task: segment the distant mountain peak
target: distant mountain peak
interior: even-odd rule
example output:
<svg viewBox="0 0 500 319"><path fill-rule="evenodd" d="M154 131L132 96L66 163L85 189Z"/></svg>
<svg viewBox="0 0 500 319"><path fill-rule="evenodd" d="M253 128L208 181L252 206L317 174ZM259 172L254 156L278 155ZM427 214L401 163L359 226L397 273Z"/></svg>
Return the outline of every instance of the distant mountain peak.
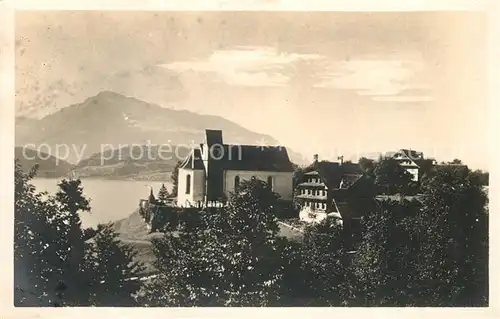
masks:
<svg viewBox="0 0 500 319"><path fill-rule="evenodd" d="M107 90L105 90L100 92L94 97L113 97L128 98L128 97L122 94L113 91Z"/></svg>
<svg viewBox="0 0 500 319"><path fill-rule="evenodd" d="M111 91L105 90L107 91L102 91L98 93L94 96L87 98L84 102L84 104L93 104L113 102L132 100L142 103L146 103L145 102L132 97L126 96L122 94L112 91Z"/></svg>
<svg viewBox="0 0 500 319"><path fill-rule="evenodd" d="M42 143L48 145L55 151L59 145L85 146L82 153L85 158L95 153L102 152L103 144L112 146L142 144L146 142L154 144L166 144L177 146L183 146L195 144L203 141L205 129L209 128L222 130L228 143L254 145L263 139L272 145L278 144L272 137L249 130L220 116L200 114L185 110L176 110L145 102L139 99L107 90L87 99L83 103L75 104L64 108L39 120L16 120L16 145L37 144ZM71 151L66 161L75 162L81 159L75 151Z"/></svg>

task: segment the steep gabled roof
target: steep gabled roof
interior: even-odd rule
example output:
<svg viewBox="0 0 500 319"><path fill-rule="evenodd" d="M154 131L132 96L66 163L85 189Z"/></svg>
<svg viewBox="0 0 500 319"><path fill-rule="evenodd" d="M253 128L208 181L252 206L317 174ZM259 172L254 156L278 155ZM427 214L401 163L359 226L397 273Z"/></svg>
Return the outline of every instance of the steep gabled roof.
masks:
<svg viewBox="0 0 500 319"><path fill-rule="evenodd" d="M401 149L400 152L403 152L406 156L414 161L423 157L423 154L424 153L409 149Z"/></svg>
<svg viewBox="0 0 500 319"><path fill-rule="evenodd" d="M225 170L260 171L287 172L293 172L293 166L289 159L286 148L282 147L263 147L248 145L230 145L224 144L223 151L220 155L213 154L217 161L221 161L221 168ZM193 149L183 162L179 168L204 170L204 165L201 157L201 153L200 149Z"/></svg>
<svg viewBox="0 0 500 319"><path fill-rule="evenodd" d="M319 172L320 177L327 186L329 188L336 188L339 184L341 179L339 167L339 163L324 161L320 161L322 162L313 163L312 168Z"/></svg>
<svg viewBox="0 0 500 319"><path fill-rule="evenodd" d="M248 145L235 145L223 144L222 130L207 129L205 142L208 148L207 150L203 149L205 144L200 144L200 148L192 151L183 162L180 167L188 169L204 169L203 161L201 158L201 151L208 152L212 160L216 161L219 168L223 170L263 171L282 172L293 172L294 168L289 158L286 148L279 146L275 147Z"/></svg>
<svg viewBox="0 0 500 319"><path fill-rule="evenodd" d="M199 170L203 170L204 169L204 165L201 159L201 151L198 149L193 149L186 158L180 166L179 168Z"/></svg>
<svg viewBox="0 0 500 319"><path fill-rule="evenodd" d="M317 171L320 177L327 187L331 189L336 189L341 187L341 183L343 188L348 188L362 176L362 171L358 164L350 163L345 163L341 164L336 162L322 161L314 163L307 168L306 167L306 171L309 172Z"/></svg>
<svg viewBox="0 0 500 319"><path fill-rule="evenodd" d="M364 175L361 174L346 174L342 176L342 179L339 187L343 189L349 188L351 186L359 179Z"/></svg>
<svg viewBox="0 0 500 319"><path fill-rule="evenodd" d="M228 170L259 171L289 172L293 172L294 170L292 163L290 161L286 148L282 147L263 147L251 145L228 145L224 145L223 163L222 168Z"/></svg>

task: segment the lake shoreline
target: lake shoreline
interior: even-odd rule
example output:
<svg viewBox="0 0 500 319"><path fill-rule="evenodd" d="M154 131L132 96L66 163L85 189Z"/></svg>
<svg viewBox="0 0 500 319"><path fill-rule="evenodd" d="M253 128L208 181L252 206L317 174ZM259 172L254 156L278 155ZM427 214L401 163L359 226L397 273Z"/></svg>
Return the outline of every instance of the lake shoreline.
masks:
<svg viewBox="0 0 500 319"><path fill-rule="evenodd" d="M95 178L83 177L81 185L83 189L83 195L90 200L91 212L87 213L83 212L80 216L85 227L93 227L100 223L106 224L110 222L114 223L121 220L129 217L131 213L137 210L141 199L147 199L152 189L154 195L157 196L159 190L163 184L167 187L168 191L172 190L173 184L168 180L134 180ZM57 178L35 177L31 182L36 188L36 192L47 192L53 196L58 190L58 183L64 178Z"/></svg>
<svg viewBox="0 0 500 319"><path fill-rule="evenodd" d="M152 178L148 176L79 176L73 177L83 181L88 180L92 180L115 181L141 181L162 182L171 183L171 173L168 173L168 177L164 178ZM42 179L59 180L73 178L66 174L65 176L59 176L55 177L49 176L37 176L36 179Z"/></svg>

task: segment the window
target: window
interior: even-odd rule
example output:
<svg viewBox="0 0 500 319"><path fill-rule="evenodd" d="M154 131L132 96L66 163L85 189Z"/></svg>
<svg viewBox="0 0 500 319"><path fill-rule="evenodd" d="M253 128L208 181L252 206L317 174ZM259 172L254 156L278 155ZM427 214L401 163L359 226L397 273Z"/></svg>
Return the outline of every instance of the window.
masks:
<svg viewBox="0 0 500 319"><path fill-rule="evenodd" d="M272 191L273 189L273 181L272 176L268 176L267 181L268 186Z"/></svg>
<svg viewBox="0 0 500 319"><path fill-rule="evenodd" d="M235 176L234 179L234 190L237 192L239 188L240 181L240 177L239 176Z"/></svg>
<svg viewBox="0 0 500 319"><path fill-rule="evenodd" d="M186 187L185 194L190 194L191 186L191 175L187 175L186 178Z"/></svg>

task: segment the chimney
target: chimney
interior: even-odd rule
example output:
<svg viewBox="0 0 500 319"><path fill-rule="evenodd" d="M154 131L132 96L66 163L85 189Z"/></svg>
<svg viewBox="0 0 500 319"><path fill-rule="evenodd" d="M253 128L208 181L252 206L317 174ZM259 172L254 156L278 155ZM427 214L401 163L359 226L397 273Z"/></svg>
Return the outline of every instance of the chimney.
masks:
<svg viewBox="0 0 500 319"><path fill-rule="evenodd" d="M338 157L338 160L340 160L340 165L344 164L343 163L344 156L342 155Z"/></svg>
<svg viewBox="0 0 500 319"><path fill-rule="evenodd" d="M314 164L315 163L319 162L318 161L318 154L314 154L313 157Z"/></svg>

